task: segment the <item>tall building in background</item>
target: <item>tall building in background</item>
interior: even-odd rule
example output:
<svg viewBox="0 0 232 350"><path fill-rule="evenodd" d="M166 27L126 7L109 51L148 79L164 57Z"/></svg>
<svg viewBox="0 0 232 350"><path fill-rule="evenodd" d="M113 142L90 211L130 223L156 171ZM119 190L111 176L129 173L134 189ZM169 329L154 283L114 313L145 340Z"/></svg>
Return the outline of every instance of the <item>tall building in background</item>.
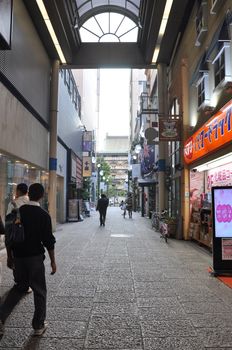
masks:
<svg viewBox="0 0 232 350"><path fill-rule="evenodd" d="M95 167L96 151L96 145L98 132L99 120L99 105L98 70L93 69L91 70L73 70L73 75L75 79L77 85L80 92L81 100L81 117L83 134L82 137L82 147L83 167L82 171L83 179L83 185L82 198L91 202L95 202L96 184L96 171Z"/></svg>
<svg viewBox="0 0 232 350"><path fill-rule="evenodd" d="M136 121L138 117L139 103L139 98L140 96L145 90L146 85L147 81L146 76L144 70L134 69L131 70L130 79L130 128L129 133L130 131L130 142L131 144L134 138L135 132Z"/></svg>

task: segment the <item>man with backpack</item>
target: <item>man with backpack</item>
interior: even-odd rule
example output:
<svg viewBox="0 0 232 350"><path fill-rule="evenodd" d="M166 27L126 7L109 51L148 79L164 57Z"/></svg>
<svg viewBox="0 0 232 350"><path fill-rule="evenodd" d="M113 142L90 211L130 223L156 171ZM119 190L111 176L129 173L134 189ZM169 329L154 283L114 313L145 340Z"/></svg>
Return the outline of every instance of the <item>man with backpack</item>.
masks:
<svg viewBox="0 0 232 350"><path fill-rule="evenodd" d="M27 203L29 200L27 193L28 193L28 188L27 184L23 183L21 183L17 185L16 189L16 193L15 200L14 200L9 203L6 215L7 215L12 212L15 208L21 208L19 207Z"/></svg>
<svg viewBox="0 0 232 350"><path fill-rule="evenodd" d="M11 213L15 211L23 205L28 203L29 200L28 195L28 188L27 184L23 183L19 183L16 188L16 190L15 199L10 202L7 209L6 218L6 226L8 217L12 216ZM9 249L7 239L8 238L6 235L5 241L7 252ZM13 274L15 282L16 284L17 282L17 281L13 268ZM31 293L33 291L32 290L29 286L27 292L27 293ZM7 264L9 268L12 268L12 266L10 266L10 262L7 263Z"/></svg>
<svg viewBox="0 0 232 350"><path fill-rule="evenodd" d="M50 215L40 207L39 201L44 196L44 189L42 185L38 183L34 183L29 188L29 202L19 208L21 223L24 229L24 242L13 244L8 251L8 264L14 268L14 272L17 282L7 296L4 302L0 307L0 334L4 333L4 323L9 314L25 293L30 285L34 294L34 305L35 309L32 324L35 336L42 335L46 329L46 297L47 291L46 286L44 260L45 247L47 249L50 260L51 268L51 274L56 273L56 265L54 253L55 238L52 232L52 228Z"/></svg>

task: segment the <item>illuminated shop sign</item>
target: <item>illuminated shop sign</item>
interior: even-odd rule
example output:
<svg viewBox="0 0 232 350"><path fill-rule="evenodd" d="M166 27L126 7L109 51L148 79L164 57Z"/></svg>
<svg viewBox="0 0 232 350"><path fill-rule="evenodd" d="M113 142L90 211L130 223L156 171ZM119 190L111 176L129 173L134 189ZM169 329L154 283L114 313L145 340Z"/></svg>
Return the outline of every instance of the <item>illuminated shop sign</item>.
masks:
<svg viewBox="0 0 232 350"><path fill-rule="evenodd" d="M184 159L186 164L190 164L199 159L218 149L232 141L232 99L219 111L212 117L195 133L185 142L184 149Z"/></svg>

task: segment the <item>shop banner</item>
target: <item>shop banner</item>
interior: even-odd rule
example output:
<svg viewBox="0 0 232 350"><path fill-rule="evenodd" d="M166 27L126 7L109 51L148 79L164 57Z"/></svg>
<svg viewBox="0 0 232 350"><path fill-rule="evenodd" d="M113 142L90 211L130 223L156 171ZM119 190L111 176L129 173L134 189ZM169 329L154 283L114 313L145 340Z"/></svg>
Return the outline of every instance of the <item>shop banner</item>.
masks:
<svg viewBox="0 0 232 350"><path fill-rule="evenodd" d="M204 173L202 172L190 172L190 196L189 194L190 200L190 216L191 216L193 211L197 212L198 211L199 211L202 206L202 193L204 193Z"/></svg>
<svg viewBox="0 0 232 350"><path fill-rule="evenodd" d="M207 191L210 191L213 185L214 186L232 186L232 163L228 163L224 165L213 169L208 170L206 173L206 185Z"/></svg>
<svg viewBox="0 0 232 350"><path fill-rule="evenodd" d="M181 126L180 128L181 119L180 118L176 118L172 117L174 118L159 118L159 141L178 141L182 138L180 137L181 131Z"/></svg>
<svg viewBox="0 0 232 350"><path fill-rule="evenodd" d="M92 141L92 132L91 131L87 131L83 133L83 141Z"/></svg>
<svg viewBox="0 0 232 350"><path fill-rule="evenodd" d="M199 159L211 153L232 141L232 99L219 111L212 117L195 133L185 142L184 151L184 159L186 164L190 164Z"/></svg>
<svg viewBox="0 0 232 350"><path fill-rule="evenodd" d="M83 157L83 177L91 177L92 173L92 161L91 163L92 158L90 157Z"/></svg>

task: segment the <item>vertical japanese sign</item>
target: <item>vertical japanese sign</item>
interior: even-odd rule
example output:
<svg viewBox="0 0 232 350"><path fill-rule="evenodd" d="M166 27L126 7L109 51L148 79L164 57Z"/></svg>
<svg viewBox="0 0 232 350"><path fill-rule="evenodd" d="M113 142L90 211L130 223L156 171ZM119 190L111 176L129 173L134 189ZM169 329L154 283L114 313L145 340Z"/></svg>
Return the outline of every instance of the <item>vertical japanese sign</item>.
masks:
<svg viewBox="0 0 232 350"><path fill-rule="evenodd" d="M83 177L91 177L92 173L92 166L91 157L83 157Z"/></svg>

